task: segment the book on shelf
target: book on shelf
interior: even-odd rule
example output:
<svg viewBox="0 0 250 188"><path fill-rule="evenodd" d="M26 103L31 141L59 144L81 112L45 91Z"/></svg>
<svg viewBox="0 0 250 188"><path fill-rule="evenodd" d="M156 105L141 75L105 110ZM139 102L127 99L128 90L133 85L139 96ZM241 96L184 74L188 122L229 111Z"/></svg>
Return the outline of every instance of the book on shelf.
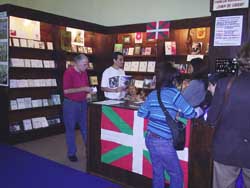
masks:
<svg viewBox="0 0 250 188"><path fill-rule="evenodd" d="M37 117L35 118L30 119L32 120L32 122L33 128L36 129L47 127L49 126L49 125L46 118L44 117Z"/></svg>
<svg viewBox="0 0 250 188"><path fill-rule="evenodd" d="M141 53L141 46L135 46L134 53L134 55L140 55Z"/></svg>
<svg viewBox="0 0 250 188"><path fill-rule="evenodd" d="M124 64L124 71L130 71L131 69L131 63L133 62L129 61L125 61Z"/></svg>
<svg viewBox="0 0 250 188"><path fill-rule="evenodd" d="M156 62L154 61L148 61L147 70L147 72L155 72L155 68Z"/></svg>
<svg viewBox="0 0 250 188"><path fill-rule="evenodd" d="M145 78L143 82L143 88L150 89L154 89L155 85L154 84L154 80L153 79L149 79Z"/></svg>
<svg viewBox="0 0 250 188"><path fill-rule="evenodd" d="M39 49L39 45L40 41L34 41L35 47L37 49Z"/></svg>
<svg viewBox="0 0 250 188"><path fill-rule="evenodd" d="M116 43L114 46L114 52L121 52L122 54L123 50L123 44L119 43Z"/></svg>
<svg viewBox="0 0 250 188"><path fill-rule="evenodd" d="M23 59L15 58L11 58L10 64L11 62L11 67L24 67L25 65L24 60Z"/></svg>
<svg viewBox="0 0 250 188"><path fill-rule="evenodd" d="M49 126L54 125L61 123L61 120L59 116L51 116L46 118Z"/></svg>
<svg viewBox="0 0 250 188"><path fill-rule="evenodd" d="M32 124L31 119L24 119L23 122L23 126L25 131L30 130L32 130Z"/></svg>
<svg viewBox="0 0 250 188"><path fill-rule="evenodd" d="M55 94L51 95L51 98L53 105L60 105L61 103L61 99L59 94Z"/></svg>
<svg viewBox="0 0 250 188"><path fill-rule="evenodd" d="M13 122L15 123L11 123L9 127L10 134L11 133L17 133L22 131L21 127L20 122Z"/></svg>
<svg viewBox="0 0 250 188"><path fill-rule="evenodd" d="M28 41L28 47L31 48L35 48L35 41L30 39Z"/></svg>
<svg viewBox="0 0 250 188"><path fill-rule="evenodd" d="M89 77L90 85L98 85L98 80L97 76L91 76Z"/></svg>
<svg viewBox="0 0 250 188"><path fill-rule="evenodd" d="M53 60L43 60L43 67L46 68L55 68L55 61Z"/></svg>
<svg viewBox="0 0 250 188"><path fill-rule="evenodd" d="M165 41L165 55L176 55L176 42L174 41Z"/></svg>
<svg viewBox="0 0 250 188"><path fill-rule="evenodd" d="M28 67L27 68L31 67L31 59L24 59L24 67Z"/></svg>
<svg viewBox="0 0 250 188"><path fill-rule="evenodd" d="M45 49L45 42L44 41L40 41L39 44L39 49Z"/></svg>
<svg viewBox="0 0 250 188"><path fill-rule="evenodd" d="M139 66L139 72L147 72L147 61L140 61Z"/></svg>
<svg viewBox="0 0 250 188"><path fill-rule="evenodd" d="M51 42L46 42L47 50L53 50L53 43Z"/></svg>
<svg viewBox="0 0 250 188"><path fill-rule="evenodd" d="M60 39L61 49L65 51L71 52L71 33L72 32L68 31L61 30L60 33Z"/></svg>
<svg viewBox="0 0 250 188"><path fill-rule="evenodd" d="M139 68L139 61L132 61L131 63L131 67L130 71L135 72L137 72Z"/></svg>
<svg viewBox="0 0 250 188"><path fill-rule="evenodd" d="M150 47L145 47L145 54L143 55L151 55L151 52L152 48Z"/></svg>
<svg viewBox="0 0 250 188"><path fill-rule="evenodd" d="M43 105L43 100L41 99L33 99L32 102L32 108L36 108L44 106Z"/></svg>
<svg viewBox="0 0 250 188"><path fill-rule="evenodd" d="M43 64L42 60L35 59L31 59L31 67L34 68L43 68Z"/></svg>
<svg viewBox="0 0 250 188"><path fill-rule="evenodd" d="M13 46L11 38L9 38L9 45L10 47Z"/></svg>
<svg viewBox="0 0 250 188"><path fill-rule="evenodd" d="M20 47L19 39L17 38L12 38L14 48L15 47Z"/></svg>
<svg viewBox="0 0 250 188"><path fill-rule="evenodd" d="M128 55L130 56L134 55L134 47L129 47L128 52L127 56Z"/></svg>
<svg viewBox="0 0 250 188"><path fill-rule="evenodd" d="M26 108L25 103L25 102L24 98L18 98L16 99L17 103L18 109L25 109Z"/></svg>
<svg viewBox="0 0 250 188"><path fill-rule="evenodd" d="M144 81L142 80L135 80L134 82L134 86L137 88L143 88Z"/></svg>
<svg viewBox="0 0 250 188"><path fill-rule="evenodd" d="M94 63L90 62L88 64L88 70L93 70L94 68L93 64Z"/></svg>
<svg viewBox="0 0 250 188"><path fill-rule="evenodd" d="M43 107L45 107L49 106L49 104L48 99L42 99L42 103Z"/></svg>
<svg viewBox="0 0 250 188"><path fill-rule="evenodd" d="M28 108L32 108L32 101L31 97L25 97L24 100L26 110Z"/></svg>
<svg viewBox="0 0 250 188"><path fill-rule="evenodd" d="M88 47L83 47L83 53L87 54L88 52Z"/></svg>
<svg viewBox="0 0 250 188"><path fill-rule="evenodd" d="M85 53L85 48L82 46L77 46L77 49L78 53Z"/></svg>
<svg viewBox="0 0 250 188"><path fill-rule="evenodd" d="M28 39L20 39L20 47L24 47L27 48L28 47L27 40Z"/></svg>
<svg viewBox="0 0 250 188"><path fill-rule="evenodd" d="M92 47L87 47L87 53L89 54L93 54L93 50Z"/></svg>
<svg viewBox="0 0 250 188"><path fill-rule="evenodd" d="M123 53L122 51L123 55L126 55L124 56L128 55L129 48L123 48Z"/></svg>
<svg viewBox="0 0 250 188"><path fill-rule="evenodd" d="M10 100L10 110L17 110L18 108L17 100Z"/></svg>

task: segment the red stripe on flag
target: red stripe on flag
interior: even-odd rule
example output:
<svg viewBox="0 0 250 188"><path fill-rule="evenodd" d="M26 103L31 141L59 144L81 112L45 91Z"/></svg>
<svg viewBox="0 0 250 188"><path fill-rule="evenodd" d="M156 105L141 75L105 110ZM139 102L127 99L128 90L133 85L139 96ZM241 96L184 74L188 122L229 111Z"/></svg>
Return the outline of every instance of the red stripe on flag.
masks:
<svg viewBox="0 0 250 188"><path fill-rule="evenodd" d="M184 161L180 161L180 164L183 172L184 178L184 188L188 188L188 163Z"/></svg>
<svg viewBox="0 0 250 188"><path fill-rule="evenodd" d="M156 22L151 22L146 25L146 30L152 30L156 29Z"/></svg>
<svg viewBox="0 0 250 188"><path fill-rule="evenodd" d="M132 128L130 129L133 129L134 115L134 111L132 110L125 109L112 107L113 111L117 113L120 117L122 119Z"/></svg>
<svg viewBox="0 0 250 188"><path fill-rule="evenodd" d="M146 33L147 35L147 39L156 39L156 32L149 32L151 33Z"/></svg>
<svg viewBox="0 0 250 188"><path fill-rule="evenodd" d="M119 146L121 145L113 142L102 140L101 141L101 154L104 154L110 151L111 150L112 150L118 147Z"/></svg>
<svg viewBox="0 0 250 188"><path fill-rule="evenodd" d="M159 21L159 29L166 29L170 28L170 22L168 21Z"/></svg>
<svg viewBox="0 0 250 188"><path fill-rule="evenodd" d="M123 157L118 160L115 161L110 164L113 166L114 166L130 171L132 171L132 154L128 154L130 155L127 155Z"/></svg>
<svg viewBox="0 0 250 188"><path fill-rule="evenodd" d="M162 31L158 33L158 39L168 39L169 37L169 31Z"/></svg>
<svg viewBox="0 0 250 188"><path fill-rule="evenodd" d="M152 166L150 162L150 161L147 160L145 156L143 156L143 175L149 178L152 178Z"/></svg>
<svg viewBox="0 0 250 188"><path fill-rule="evenodd" d="M110 120L104 113L102 113L101 122L101 128L117 132L121 132Z"/></svg>
<svg viewBox="0 0 250 188"><path fill-rule="evenodd" d="M188 120L186 128L186 136L185 147L188 147L189 149L190 141L191 127L191 122L192 124L191 120Z"/></svg>

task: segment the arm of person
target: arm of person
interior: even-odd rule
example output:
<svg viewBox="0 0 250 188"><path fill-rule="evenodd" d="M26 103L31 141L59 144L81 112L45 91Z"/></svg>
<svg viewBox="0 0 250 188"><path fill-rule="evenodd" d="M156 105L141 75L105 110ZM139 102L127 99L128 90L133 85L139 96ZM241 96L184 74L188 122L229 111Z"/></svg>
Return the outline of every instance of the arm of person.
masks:
<svg viewBox="0 0 250 188"><path fill-rule="evenodd" d="M178 109L178 110L181 115L181 117L183 117L189 119L197 117L197 113L196 113L194 108L186 102L186 101L180 92L177 89L177 94L175 96L173 100L174 100L174 104Z"/></svg>
<svg viewBox="0 0 250 188"><path fill-rule="evenodd" d="M85 87L73 88L64 89L64 94L71 94L75 93L86 92L90 93L92 90L90 87L86 86Z"/></svg>
<svg viewBox="0 0 250 188"><path fill-rule="evenodd" d="M150 93L149 95L146 99L144 103L142 104L138 110L137 114L139 117L148 118L150 114L150 101L149 103L150 99Z"/></svg>

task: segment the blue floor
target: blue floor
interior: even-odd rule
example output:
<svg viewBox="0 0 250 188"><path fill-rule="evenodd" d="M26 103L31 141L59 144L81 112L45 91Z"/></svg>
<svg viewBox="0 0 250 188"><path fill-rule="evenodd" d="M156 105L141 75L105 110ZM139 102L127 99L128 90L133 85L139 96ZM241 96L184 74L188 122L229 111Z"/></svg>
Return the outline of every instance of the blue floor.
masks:
<svg viewBox="0 0 250 188"><path fill-rule="evenodd" d="M75 170L52 161L36 156L32 154L10 146L0 144L0 187L7 188L121 188L121 186L115 184L104 179Z"/></svg>

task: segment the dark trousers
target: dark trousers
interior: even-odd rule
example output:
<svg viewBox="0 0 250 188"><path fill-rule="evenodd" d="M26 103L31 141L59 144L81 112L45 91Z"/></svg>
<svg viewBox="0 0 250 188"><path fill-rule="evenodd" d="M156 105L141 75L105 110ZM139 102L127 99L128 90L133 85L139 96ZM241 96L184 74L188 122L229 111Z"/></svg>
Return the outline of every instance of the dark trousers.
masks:
<svg viewBox="0 0 250 188"><path fill-rule="evenodd" d="M63 115L66 132L66 141L68 149L68 156L70 156L75 155L77 150L75 140L75 130L76 124L78 124L81 132L81 134L86 145L87 137L87 105L86 100L82 101L83 102L78 102L67 99L64 99L63 106Z"/></svg>

